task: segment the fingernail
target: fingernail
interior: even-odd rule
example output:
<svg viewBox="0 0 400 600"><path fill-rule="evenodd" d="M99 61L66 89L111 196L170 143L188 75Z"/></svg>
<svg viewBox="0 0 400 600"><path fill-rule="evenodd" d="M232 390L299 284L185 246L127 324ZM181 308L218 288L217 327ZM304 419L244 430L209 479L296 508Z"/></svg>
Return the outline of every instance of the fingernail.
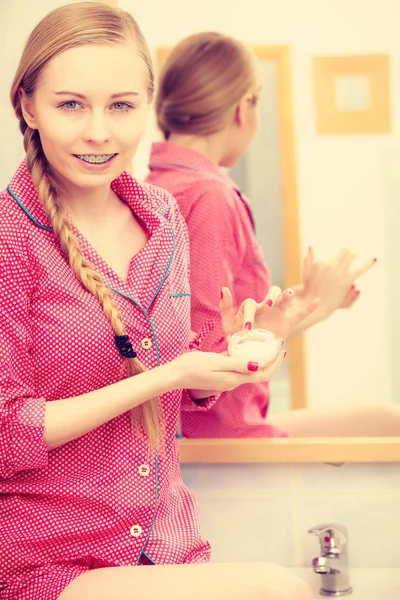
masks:
<svg viewBox="0 0 400 600"><path fill-rule="evenodd" d="M379 259L375 258L373 260L374 263L378 261L377 260Z"/></svg>
<svg viewBox="0 0 400 600"><path fill-rule="evenodd" d="M357 296L360 295L361 291L359 290L357 290L356 294Z"/></svg>
<svg viewBox="0 0 400 600"><path fill-rule="evenodd" d="M272 307L273 303L274 302L270 299L265 303L270 307Z"/></svg>
<svg viewBox="0 0 400 600"><path fill-rule="evenodd" d="M287 351L285 351L283 359L284 358L285 359L287 355Z"/></svg>
<svg viewBox="0 0 400 600"><path fill-rule="evenodd" d="M252 324L250 322L246 322L245 327L249 332L252 328Z"/></svg>
<svg viewBox="0 0 400 600"><path fill-rule="evenodd" d="M351 290L354 290L355 289L355 285L354 284L351 286Z"/></svg>
<svg viewBox="0 0 400 600"><path fill-rule="evenodd" d="M291 295L295 292L291 289L287 289L287 292Z"/></svg>
<svg viewBox="0 0 400 600"><path fill-rule="evenodd" d="M223 292L221 289L221 299L223 299Z"/></svg>
<svg viewBox="0 0 400 600"><path fill-rule="evenodd" d="M283 346L285 342L285 340L282 340L282 342L281 346Z"/></svg>
<svg viewBox="0 0 400 600"><path fill-rule="evenodd" d="M248 366L248 370L253 372L258 371L259 366L257 362L249 362L247 366Z"/></svg>

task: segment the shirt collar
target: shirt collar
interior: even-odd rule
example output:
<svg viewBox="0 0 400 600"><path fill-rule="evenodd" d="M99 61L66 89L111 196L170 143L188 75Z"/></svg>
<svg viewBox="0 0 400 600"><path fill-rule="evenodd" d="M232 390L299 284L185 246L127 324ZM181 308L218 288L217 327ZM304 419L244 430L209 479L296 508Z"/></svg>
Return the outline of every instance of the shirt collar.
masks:
<svg viewBox="0 0 400 600"><path fill-rule="evenodd" d="M195 150L171 142L165 141L163 142L156 142L152 144L150 157L149 168L152 172L158 169L185 169L200 172L208 177L217 179L228 185L238 191L240 191L236 184L222 168L209 158L203 154Z"/></svg>
<svg viewBox="0 0 400 600"><path fill-rule="evenodd" d="M165 210L167 205L162 203L160 199L157 195L152 193L151 189L141 185L127 173L123 172L120 176L111 183L111 187L115 193L127 203L135 214L143 221L151 234L158 226L162 215ZM30 174L27 167L26 160L24 159L14 175L8 187L13 199L34 223L40 227L46 229L51 228L51 224L40 201L38 191L34 185Z"/></svg>

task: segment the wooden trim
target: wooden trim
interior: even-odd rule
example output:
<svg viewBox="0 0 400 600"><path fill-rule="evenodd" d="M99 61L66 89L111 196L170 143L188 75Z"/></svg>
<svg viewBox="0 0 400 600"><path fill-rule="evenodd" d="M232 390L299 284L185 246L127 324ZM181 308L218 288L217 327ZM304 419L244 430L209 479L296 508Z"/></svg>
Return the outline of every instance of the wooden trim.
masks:
<svg viewBox="0 0 400 600"><path fill-rule="evenodd" d="M300 236L295 149L294 122L294 115L292 99L292 83L290 56L290 50L288 46L253 46L252 50L260 60L271 60L276 62L277 68L279 136L280 152L282 203L283 212L284 256L284 273L285 285L289 287L301 282L301 269ZM288 344L288 353L291 393L291 409L297 409L306 407L306 393L304 347L303 337L299 336Z"/></svg>
<svg viewBox="0 0 400 600"><path fill-rule="evenodd" d="M280 178L282 194L283 223L284 237L284 280L287 287L301 282L301 265L299 219L294 133L294 116L292 98L290 51L288 46L275 45L277 46L250 46L258 59L274 61L277 67L278 109L281 174ZM306 391L304 349L303 338L299 337L288 344L288 354L291 395L291 409L297 409L306 407ZM170 50L170 47L158 47L156 53L156 60L158 73Z"/></svg>
<svg viewBox="0 0 400 600"><path fill-rule="evenodd" d="M350 462L354 463L367 462L400 462L400 438L277 438L269 439L178 439L181 463L339 463Z"/></svg>

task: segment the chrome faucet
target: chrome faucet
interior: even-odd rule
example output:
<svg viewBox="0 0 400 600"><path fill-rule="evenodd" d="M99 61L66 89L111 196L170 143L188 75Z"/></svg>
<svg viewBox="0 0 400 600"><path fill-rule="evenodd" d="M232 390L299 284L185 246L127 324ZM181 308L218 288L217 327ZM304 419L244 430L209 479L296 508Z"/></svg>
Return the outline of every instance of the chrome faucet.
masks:
<svg viewBox="0 0 400 600"><path fill-rule="evenodd" d="M321 555L313 559L312 564L314 572L321 575L321 582L320 594L324 596L336 597L348 595L352 593L352 589L349 584L349 576L348 553L347 549L348 543L348 532L346 528L339 524L329 523L316 526L308 530L309 535L318 535L321 549Z"/></svg>

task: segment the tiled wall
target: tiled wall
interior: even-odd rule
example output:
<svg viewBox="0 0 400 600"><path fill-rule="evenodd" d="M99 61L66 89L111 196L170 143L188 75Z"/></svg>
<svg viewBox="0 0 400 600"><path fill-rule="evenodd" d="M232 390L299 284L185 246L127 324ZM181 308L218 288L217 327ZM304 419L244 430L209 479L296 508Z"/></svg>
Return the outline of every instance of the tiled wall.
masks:
<svg viewBox="0 0 400 600"><path fill-rule="evenodd" d="M312 558L317 555L319 548L318 539L306 534L309 528L323 522L338 522L348 527L350 563L352 567L400 567L400 546L397 542L400 532L400 464L349 464L341 466L306 464L193 465L185 464L181 465L183 480L195 494L199 503L202 535L212 544L212 560L225 562L236 561L265 561L292 567L309 566Z"/></svg>

